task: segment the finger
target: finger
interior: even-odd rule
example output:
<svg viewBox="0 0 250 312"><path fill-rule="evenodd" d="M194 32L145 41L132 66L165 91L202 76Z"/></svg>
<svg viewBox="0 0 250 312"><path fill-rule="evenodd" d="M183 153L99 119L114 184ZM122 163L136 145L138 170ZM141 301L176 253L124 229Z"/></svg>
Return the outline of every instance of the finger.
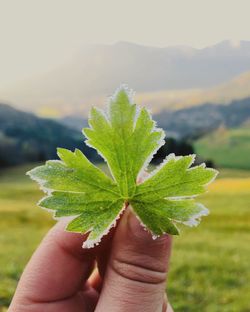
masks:
<svg viewBox="0 0 250 312"><path fill-rule="evenodd" d="M167 311L168 305L166 293L165 292L164 297L162 308L162 312L170 312L168 311Z"/></svg>
<svg viewBox="0 0 250 312"><path fill-rule="evenodd" d="M99 272L98 273L97 267L92 273L88 280L88 283L90 287L94 289L98 292L100 293L102 286L102 279Z"/></svg>
<svg viewBox="0 0 250 312"><path fill-rule="evenodd" d="M48 302L62 300L74 295L83 285L83 281L87 279L92 270L94 262L94 249L90 250L82 249L82 244L85 237L81 235L64 231L65 223L60 221L46 236L39 247L33 255L24 272L19 283L13 302L19 301Z"/></svg>
<svg viewBox="0 0 250 312"><path fill-rule="evenodd" d="M97 251L96 260L97 258L97 265L99 273L102 278L104 277L107 265L110 255L111 248L114 234L115 232L115 228L112 228L108 234L109 235L104 236L101 243L99 248ZM119 221L118 219L118 223L119 225Z"/></svg>
<svg viewBox="0 0 250 312"><path fill-rule="evenodd" d="M100 293L102 288L103 282L103 278L105 274L106 268L110 254L111 246L114 233L114 228L112 228L109 233L102 238L102 242L101 243L98 247L96 251L96 255L97 265L96 267L90 276L88 280L88 285L89 285L99 293Z"/></svg>
<svg viewBox="0 0 250 312"><path fill-rule="evenodd" d="M155 240L152 239L152 235L147 231L145 231L133 213L126 211L118 227L114 237L110 259L109 260L102 290L96 309L97 312L102 312L106 311L113 312L141 311L146 312L162 312L164 299L166 275L167 273L171 247L171 236L165 235Z"/></svg>
<svg viewBox="0 0 250 312"><path fill-rule="evenodd" d="M164 300L162 308L162 312L173 312L173 310L169 302L168 301L166 293L165 292L164 299Z"/></svg>

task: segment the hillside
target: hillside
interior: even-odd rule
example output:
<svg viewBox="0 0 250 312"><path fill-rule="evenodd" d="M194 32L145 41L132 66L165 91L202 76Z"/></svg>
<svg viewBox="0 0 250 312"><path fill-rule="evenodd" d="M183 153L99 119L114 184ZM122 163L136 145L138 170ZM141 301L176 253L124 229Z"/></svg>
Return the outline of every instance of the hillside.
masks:
<svg viewBox="0 0 250 312"><path fill-rule="evenodd" d="M16 110L10 106L4 104L0 104L0 167L10 166L30 162L37 162L57 158L56 151L56 147L63 147L73 150L77 148L81 149L88 158L93 161L100 161L101 157L97 155L96 151L83 143L84 138L81 132L82 127L87 125L87 120L79 117L65 118L60 123L57 121L39 118L31 114ZM192 146L188 142L182 141L177 141L174 139L169 139L161 149L154 157L154 162L160 162L167 154L175 152L178 155L186 155L193 152Z"/></svg>
<svg viewBox="0 0 250 312"><path fill-rule="evenodd" d="M250 169L250 127L244 127L246 128L232 129L228 130L224 128L221 128L199 140L195 144L195 151L201 156L205 158L209 158L214 160L215 164L220 167L229 168Z"/></svg>
<svg viewBox="0 0 250 312"><path fill-rule="evenodd" d="M80 132L68 128L57 122L52 120L39 118L31 114L19 111L5 104L0 104L0 167L34 161L42 161L48 159L52 159L56 158L56 147L63 147L71 149L77 147L81 149L91 158L95 158L94 150L87 147L83 143L83 137Z"/></svg>
<svg viewBox="0 0 250 312"><path fill-rule="evenodd" d="M219 103L224 105L228 104L234 100L241 100L245 98L250 97L250 71L242 73L231 80L225 82L214 87L197 89L171 90L162 91L154 92L143 92L136 95L137 102L142 103L146 106L151 108L155 112L157 112L167 108L177 110L194 106L198 106L204 103Z"/></svg>
<svg viewBox="0 0 250 312"><path fill-rule="evenodd" d="M112 45L91 45L84 48L69 62L43 75L11 86L7 89L0 90L0 98L18 104L20 108L33 111L42 114L52 114L67 115L81 112L87 114L90 105L102 103L102 99L113 92L121 83L126 83L143 96L147 103L150 94L154 94L152 100L148 105L155 112L167 106L183 105L200 100L204 102L204 95L210 101L208 93L216 94L219 101L218 94L225 95L223 87L221 92L212 88L218 85L224 84L242 73L250 70L250 42L243 41L236 47L228 41L224 41L219 44L202 49L195 49L190 47L180 46L162 48L143 46L126 42L122 42Z"/></svg>
<svg viewBox="0 0 250 312"><path fill-rule="evenodd" d="M81 129L87 123L86 119L79 117L70 116L57 121L49 119L39 118L32 114L23 112L15 109L7 105L0 104L0 166L5 166L34 161L41 161L56 158L56 147L63 147L71 149L77 147L83 150L87 157L93 160L99 159L95 151L84 144ZM234 101L228 105L212 104L206 104L189 108L171 111L163 111L153 117L157 120L159 126L165 130L167 138L174 138L181 142L186 146L190 141L206 136L204 139L200 139L196 144L198 154L204 159L208 159L212 160L219 165L224 165L224 156L233 153L230 146L230 153L228 153L228 141L220 141L217 146L213 144L214 137L207 134L221 127L230 128L240 128L250 120L250 97L243 100ZM249 154L248 145L244 144L239 162L233 160L235 156L229 156L229 166L225 161L225 166L241 168L246 166L246 160ZM239 133L246 131L244 127ZM213 146L220 151L214 151ZM167 151L174 152L174 148ZM217 153L220 155L221 159L217 157Z"/></svg>
<svg viewBox="0 0 250 312"><path fill-rule="evenodd" d="M178 137L195 138L199 137L214 130L221 126L224 126L228 128L235 127L239 127L250 119L250 98L234 101L227 105L207 103L202 105L173 111L167 110L163 111L155 116L159 126L166 130L166 132Z"/></svg>
<svg viewBox="0 0 250 312"><path fill-rule="evenodd" d="M250 117L250 98L243 99L234 101L227 105L220 104L208 103L199 106L189 107L184 109L174 110L164 110L159 113L154 115L154 118L157 122L159 126L166 130L168 138L170 136L178 138L196 138L214 130L223 125L229 128L234 127L238 127L245 123ZM68 116L57 120L67 126L78 131L79 131L87 124L87 120L78 116Z"/></svg>

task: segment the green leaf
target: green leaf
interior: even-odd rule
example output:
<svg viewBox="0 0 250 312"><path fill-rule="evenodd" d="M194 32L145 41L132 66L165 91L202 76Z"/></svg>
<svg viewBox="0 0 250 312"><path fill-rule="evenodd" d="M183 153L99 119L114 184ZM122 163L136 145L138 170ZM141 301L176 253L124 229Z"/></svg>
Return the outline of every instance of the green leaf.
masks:
<svg viewBox="0 0 250 312"><path fill-rule="evenodd" d="M92 108L89 119L89 128L83 129L87 144L97 150L107 163L111 173L112 179L94 165L78 150L74 152L58 147L58 155L60 160L47 161L45 165L35 168L28 172L31 178L37 181L48 195L39 202L39 206L54 211L55 218L70 217L67 230L72 232L89 233L88 238L83 247L91 247L99 243L103 235L107 234L112 226L115 226L117 220L125 208L130 205L144 226L148 228L154 237L166 233L175 235L179 233L176 223L182 223L190 226L197 225L201 216L208 214L208 210L202 205L195 202L194 197L205 192L207 184L215 178L217 172L202 165L190 168L194 160L194 155L177 157L172 154L141 183L138 183L138 178L143 174L154 154L164 142L164 131L156 127L149 112L145 108L140 109L131 101L129 93L125 88L120 88L111 99L106 112Z"/></svg>
<svg viewBox="0 0 250 312"><path fill-rule="evenodd" d="M86 142L89 146L94 147L107 162L114 179L117 183L121 194L125 199L133 196L136 188L136 180L139 173L142 169L146 160L151 158L156 151L164 142L163 140L164 134L161 129L154 129L154 124L149 113L144 108L139 112L136 111L136 105L131 103L128 95L124 90L120 90L111 100L106 117L103 112L93 108L90 115L89 122L90 128L86 128L82 131L88 140ZM136 114L139 114L138 118L136 120Z"/></svg>

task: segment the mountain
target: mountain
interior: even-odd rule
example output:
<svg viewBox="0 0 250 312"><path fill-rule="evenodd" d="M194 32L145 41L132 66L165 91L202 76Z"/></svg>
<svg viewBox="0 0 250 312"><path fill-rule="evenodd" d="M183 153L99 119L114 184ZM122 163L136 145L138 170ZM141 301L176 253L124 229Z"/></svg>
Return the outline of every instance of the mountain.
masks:
<svg viewBox="0 0 250 312"><path fill-rule="evenodd" d="M0 104L0 167L34 161L43 161L47 159L53 159L57 158L56 153L57 146L71 149L78 148L84 151L85 155L94 160L97 156L93 149L88 148L83 142L83 137L80 132L68 128L57 122L52 120L39 118L29 113L22 112L4 104Z"/></svg>
<svg viewBox="0 0 250 312"><path fill-rule="evenodd" d="M242 41L236 46L227 41L223 41L219 44L201 49L195 49L190 47L180 46L161 48L143 46L126 42L122 42L112 45L95 45L87 46L70 62L39 77L34 77L30 80L21 82L4 90L0 90L0 97L13 103L19 103L21 108L34 111L43 114L51 114L68 115L81 112L86 115L91 104L102 103L103 98L112 93L115 88L124 82L136 90L140 94L154 94L153 103L150 107L154 111L158 110L157 94L163 92L169 92L169 99L178 104L178 96L185 101L185 94L201 97L204 93L200 90L206 89L205 93L215 86L226 83L238 75L250 70L250 42ZM168 97L163 96L164 105L172 105L167 103Z"/></svg>
<svg viewBox="0 0 250 312"><path fill-rule="evenodd" d="M218 128L221 126L228 128L236 128L241 126L250 120L250 98L246 98L244 99L234 101L227 105L206 103L202 105L173 111L167 110L163 111L155 116L159 126L163 128L171 136L185 138L197 138Z"/></svg>
<svg viewBox="0 0 250 312"><path fill-rule="evenodd" d="M157 120L159 126L166 130L167 140L165 145L157 155L155 161L158 162L157 157L161 160L162 156L169 152L174 152L178 154L192 153L192 145L189 143L194 141L195 146L195 150L202 159L209 159L215 162L216 165L237 167L242 168L248 168L250 147L249 145L250 103L250 97L243 100L234 101L228 105L214 104L206 104L189 108L177 110L165 110L153 117ZM87 123L86 119L70 117L64 118L59 122L49 119L39 118L32 114L23 112L4 104L0 104L0 167L35 161L41 161L57 158L56 153L56 147L64 147L69 149L80 148L89 159L93 161L100 160L100 158L94 150L86 146L83 142L83 137L80 130Z"/></svg>
<svg viewBox="0 0 250 312"><path fill-rule="evenodd" d="M154 115L154 120L156 120L158 125L166 131L168 137L173 137L179 139L195 139L208 133L222 126L229 128L236 128L241 126L249 120L250 120L250 97L244 99L232 101L228 105L212 103L205 103L201 105L175 110L166 109ZM78 116L71 115L58 120L58 122L78 131L87 125L87 120Z"/></svg>
<svg viewBox="0 0 250 312"><path fill-rule="evenodd" d="M231 80L214 87L201 89L196 89L174 90L154 92L149 92L141 93L137 95L137 102L142 103L146 106L152 108L154 112L160 111L167 108L169 109L176 110L189 107L201 105L205 103L218 103L226 105L230 103L234 100L240 100L245 98L250 97L250 70L237 76ZM152 106L154 102L158 106L156 107Z"/></svg>
<svg viewBox="0 0 250 312"><path fill-rule="evenodd" d="M60 123L68 127L69 128L79 131L82 131L83 128L88 126L88 120L85 118L74 115L70 115L72 116L66 116L62 118L57 120Z"/></svg>
<svg viewBox="0 0 250 312"><path fill-rule="evenodd" d="M100 161L101 157L97 154L95 150L87 146L83 142L84 139L80 130L84 125L87 126L87 120L78 119L70 118L65 118L61 121L71 126L69 127L49 119L38 118L32 114L23 112L15 109L5 104L0 104L0 168L7 166L16 165L28 162L38 162L57 158L56 149L58 146L73 150L77 148L81 149L88 158L92 161ZM163 145L154 158L155 163L161 162L168 153L174 152L178 155L186 155L193 152L192 146L188 142L182 141L178 141L174 139L168 139L164 146ZM75 128L79 128L78 131L73 129L73 124Z"/></svg>

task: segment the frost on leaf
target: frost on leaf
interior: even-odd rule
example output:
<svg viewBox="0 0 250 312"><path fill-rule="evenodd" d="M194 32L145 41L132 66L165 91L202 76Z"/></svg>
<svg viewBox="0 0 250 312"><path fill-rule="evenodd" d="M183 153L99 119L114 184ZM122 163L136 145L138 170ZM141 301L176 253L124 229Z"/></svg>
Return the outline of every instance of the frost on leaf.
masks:
<svg viewBox="0 0 250 312"><path fill-rule="evenodd" d="M111 227L115 226L117 220L125 208L130 205L142 224L149 229L154 237L167 233L175 235L179 233L176 223L192 226L199 224L200 217L208 214L208 210L201 204L195 201L196 196L205 192L207 184L213 180L217 173L214 169L206 168L204 164L190 168L194 160L194 155L179 157L172 154L141 183L137 183L138 177L147 167L153 156L164 143L164 133L162 129L157 128L149 113L145 108L139 109L132 101L126 88L121 87L111 99L106 112L92 107L89 118L89 128L83 129L83 133L87 139L86 144L96 149L107 163L112 176L112 179L88 160L80 150L70 151L59 147L57 151L60 160L47 161L45 165L37 167L28 172L29 176L40 184L47 196L39 202L39 206L54 211L55 218L66 217L71 217L66 230L81 233L89 233L88 237L83 246L91 247L99 243L103 235L107 234Z"/></svg>

